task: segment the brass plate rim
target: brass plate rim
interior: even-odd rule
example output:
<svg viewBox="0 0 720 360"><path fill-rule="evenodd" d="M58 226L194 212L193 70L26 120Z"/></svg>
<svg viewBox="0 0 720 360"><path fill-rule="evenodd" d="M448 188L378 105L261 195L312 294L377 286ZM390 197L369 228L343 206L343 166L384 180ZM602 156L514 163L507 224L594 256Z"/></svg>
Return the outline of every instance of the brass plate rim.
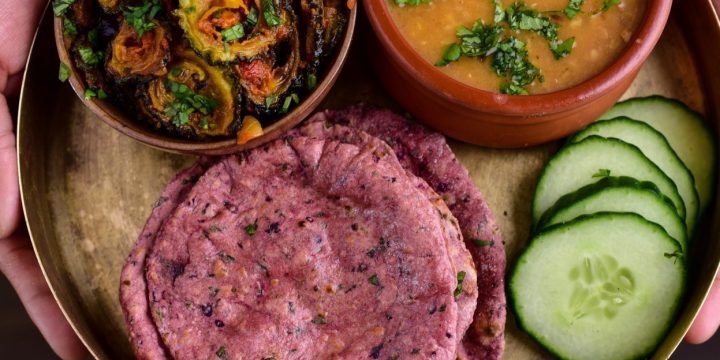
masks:
<svg viewBox="0 0 720 360"><path fill-rule="evenodd" d="M50 279L48 273L48 265L44 263L38 250L38 241L36 231L28 223L28 233L33 246L33 250L40 265L43 276L50 289L53 296L61 311L70 324L73 330L94 358L100 358L99 354L97 349L90 346L91 342L78 328L75 322L71 320L71 316L59 298L57 291ZM22 159L28 150L20 147L20 141L18 141L17 153L18 171L22 207L25 218L31 210L28 205L32 190L29 186L30 181L27 177L26 171L23 171ZM27 60L26 67L23 73L24 79L21 87L20 98L21 99L18 111L17 136L18 140L23 137L23 115L26 111L25 107L22 100L26 95L26 85L25 78L27 78L31 57L29 56ZM714 266L713 276L709 278L710 285L707 285L707 281L696 283L696 290L700 295L699 287L705 288L702 292L702 304L706 300L711 288L712 280L716 278L720 272L720 258ZM667 354L655 353L655 358L661 357L666 357L673 353L688 330L689 326L683 326L682 331L683 336L678 339L674 339L672 349L664 349L669 351ZM713 0L701 0L711 7L716 27L720 28L720 17L717 10L713 7ZM41 26L39 25L36 30L30 50L31 55L35 49L37 44ZM701 307L697 307L693 312L691 319L695 320ZM46 7L41 23L46 20L48 12Z"/></svg>

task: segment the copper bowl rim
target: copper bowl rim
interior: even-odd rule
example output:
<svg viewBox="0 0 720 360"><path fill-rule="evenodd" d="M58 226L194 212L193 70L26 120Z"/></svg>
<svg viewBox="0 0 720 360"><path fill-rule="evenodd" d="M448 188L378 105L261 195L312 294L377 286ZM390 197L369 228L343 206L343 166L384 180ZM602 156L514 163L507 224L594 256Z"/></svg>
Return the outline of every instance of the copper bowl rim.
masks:
<svg viewBox="0 0 720 360"><path fill-rule="evenodd" d="M519 96L513 96L482 90L465 84L448 76L420 56L402 34L389 13L388 0L364 0L364 6L375 35L393 61L415 78L424 87L433 91L436 95L453 104L486 113L504 115L504 117L485 121L506 125L519 125L537 124L549 121L544 115L572 110L582 103L595 100L605 94L623 79L636 73L647 58L662 34L669 16L673 0L649 0L642 21L619 57L608 67L594 76L576 85L565 89L543 94ZM521 124L516 117L523 117Z"/></svg>
<svg viewBox="0 0 720 360"><path fill-rule="evenodd" d="M70 67L72 71L69 81L74 91L83 103L87 107L107 124L121 133L155 148L169 152L202 155L219 155L231 153L255 147L277 138L306 118L321 102L330 91L338 77L346 60L354 34L357 14L357 5L349 9L349 18L341 45L336 49L329 67L315 89L290 112L263 129L263 135L253 139L244 144L237 144L236 139L232 138L213 141L195 141L177 138L152 130L120 109L111 101L94 98L88 100L84 99L85 83L79 78L77 69L70 57L68 49L65 44L63 33L63 22L61 17L54 17L54 37L60 61Z"/></svg>

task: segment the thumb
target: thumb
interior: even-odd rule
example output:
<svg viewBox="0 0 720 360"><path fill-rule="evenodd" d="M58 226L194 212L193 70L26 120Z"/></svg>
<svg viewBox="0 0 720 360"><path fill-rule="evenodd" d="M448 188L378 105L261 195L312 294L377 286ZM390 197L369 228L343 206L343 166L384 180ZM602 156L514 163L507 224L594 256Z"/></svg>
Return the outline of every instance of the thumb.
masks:
<svg viewBox="0 0 720 360"><path fill-rule="evenodd" d="M53 350L62 358L68 360L85 358L86 350L68 323L54 299L43 277L28 238L24 235L16 234L0 241L0 270L5 274L17 293L27 312Z"/></svg>
<svg viewBox="0 0 720 360"><path fill-rule="evenodd" d="M64 317L53 297L43 277L28 237L15 231L20 217L20 205L16 158L15 138L13 133L12 124L5 97L0 94L0 272L4 273L18 294L27 312L54 351L63 359L81 359L87 354L85 349Z"/></svg>
<svg viewBox="0 0 720 360"><path fill-rule="evenodd" d="M699 344L708 340L717 330L720 323L720 279L716 278L708 295L708 296L696 318L686 335L685 339L688 343Z"/></svg>

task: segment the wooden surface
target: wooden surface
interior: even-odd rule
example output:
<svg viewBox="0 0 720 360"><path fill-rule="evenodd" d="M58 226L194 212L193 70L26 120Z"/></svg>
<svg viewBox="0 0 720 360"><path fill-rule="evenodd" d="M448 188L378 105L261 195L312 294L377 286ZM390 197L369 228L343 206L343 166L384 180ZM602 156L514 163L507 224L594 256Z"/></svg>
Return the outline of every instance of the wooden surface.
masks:
<svg viewBox="0 0 720 360"><path fill-rule="evenodd" d="M85 343L97 358L127 358L132 356L118 299L119 274L124 261L154 203L167 181L180 169L191 163L193 158L159 151L141 144L111 129L88 111L77 98L68 85L56 82L57 62L49 23L46 19L32 55L22 99L19 129L19 157L25 213L38 256L57 299ZM461 161L468 168L496 216L505 239L509 265L528 239L531 198L538 172L557 145L553 144L521 150L497 150L450 142ZM697 110L714 114L719 112L709 109L701 89L720 86L720 79L706 79L701 85L696 67L677 21L673 19L655 50L626 96L661 94L681 99ZM717 231L711 233L707 224L698 230L703 236L696 240L691 256L691 294L676 327L661 348L657 357L664 358L675 348L703 299L720 257L720 248L711 244L717 243ZM330 96L322 106L333 107L364 101L396 108L380 88L364 58L362 44L356 41L350 55L349 62ZM549 357L534 342L518 330L509 313L505 359L540 359ZM719 222L715 211L711 217L714 226ZM359 26L360 38L367 30L366 26Z"/></svg>

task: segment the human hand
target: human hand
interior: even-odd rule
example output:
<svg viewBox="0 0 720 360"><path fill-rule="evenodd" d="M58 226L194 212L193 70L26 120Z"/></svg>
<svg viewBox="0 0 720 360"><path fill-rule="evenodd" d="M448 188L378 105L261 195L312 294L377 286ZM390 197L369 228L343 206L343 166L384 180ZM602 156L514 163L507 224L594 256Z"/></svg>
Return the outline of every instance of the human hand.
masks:
<svg viewBox="0 0 720 360"><path fill-rule="evenodd" d="M688 332L685 339L688 343L695 344L703 343L713 336L720 324L720 279L716 278L705 302Z"/></svg>
<svg viewBox="0 0 720 360"><path fill-rule="evenodd" d="M22 73L34 31L46 2L42 0L1 0L0 5L0 72L0 270L8 279L18 294L30 317L39 329L54 351L63 359L81 359L88 353L64 317L54 299L43 277L24 226L18 227L21 217L16 156L15 136L13 132L13 122L9 110L7 97L16 95L19 89Z"/></svg>

